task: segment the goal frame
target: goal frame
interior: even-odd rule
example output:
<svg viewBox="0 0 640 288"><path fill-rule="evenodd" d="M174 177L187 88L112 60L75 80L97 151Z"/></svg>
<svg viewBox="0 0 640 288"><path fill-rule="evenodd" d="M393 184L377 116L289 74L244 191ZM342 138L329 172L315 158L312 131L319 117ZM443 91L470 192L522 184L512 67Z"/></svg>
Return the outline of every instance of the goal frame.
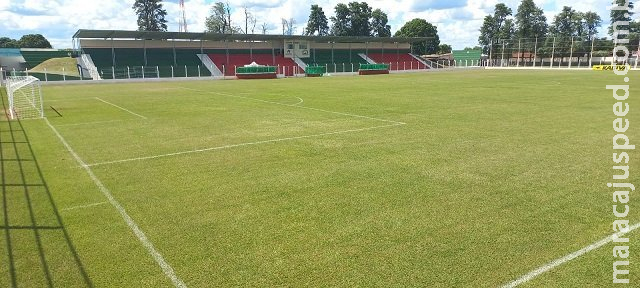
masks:
<svg viewBox="0 0 640 288"><path fill-rule="evenodd" d="M8 95L9 109L9 116L11 120L20 119L35 119L44 118L44 112L40 79L32 76L8 76L5 80L5 87Z"/></svg>

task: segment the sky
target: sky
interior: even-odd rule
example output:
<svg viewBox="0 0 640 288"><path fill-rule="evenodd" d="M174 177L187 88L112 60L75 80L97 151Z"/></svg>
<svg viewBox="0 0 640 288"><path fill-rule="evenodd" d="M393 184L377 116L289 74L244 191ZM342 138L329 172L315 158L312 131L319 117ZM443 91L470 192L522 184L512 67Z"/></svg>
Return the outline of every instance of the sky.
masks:
<svg viewBox="0 0 640 288"><path fill-rule="evenodd" d="M136 17L132 7L134 0L0 0L0 37L8 37L17 39L26 34L43 34L57 49L72 48L72 35L79 29L104 29L137 30ZM404 23L415 18L423 18L437 26L441 42L452 45L455 50L477 45L479 30L485 16L492 13L496 3L505 3L515 11L522 0L358 0L367 2L374 9L379 8L388 14L392 33L400 29ZM232 8L232 24L244 27L244 15L242 7L246 6L257 19L255 33L261 33L260 26L264 23L270 28L267 34L282 34L281 19L295 19L296 27L296 34L300 34L308 19L311 4L316 4L322 7L328 18L334 15L333 10L337 3L347 3L351 1L321 0L227 0ZM609 0L534 0L538 7L542 7L549 21L565 6L571 6L578 11L586 12L591 11L598 13L603 19L603 26L600 30L603 37L609 24ZM188 32L202 32L205 28L205 19L209 15L212 4L221 0L185 0ZM164 0L163 5L168 14L166 18L169 31L178 31L180 13L178 0ZM636 5L636 11L640 16L640 5Z"/></svg>

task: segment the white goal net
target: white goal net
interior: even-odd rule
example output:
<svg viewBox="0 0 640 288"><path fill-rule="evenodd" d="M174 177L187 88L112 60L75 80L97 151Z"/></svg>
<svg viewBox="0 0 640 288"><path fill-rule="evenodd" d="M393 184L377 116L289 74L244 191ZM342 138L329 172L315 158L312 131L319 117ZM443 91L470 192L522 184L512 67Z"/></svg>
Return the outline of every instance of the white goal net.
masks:
<svg viewBox="0 0 640 288"><path fill-rule="evenodd" d="M5 81L6 90L8 95L9 109L8 113L11 119L27 119L42 118L44 117L42 95L41 91L40 80L32 76L9 76Z"/></svg>

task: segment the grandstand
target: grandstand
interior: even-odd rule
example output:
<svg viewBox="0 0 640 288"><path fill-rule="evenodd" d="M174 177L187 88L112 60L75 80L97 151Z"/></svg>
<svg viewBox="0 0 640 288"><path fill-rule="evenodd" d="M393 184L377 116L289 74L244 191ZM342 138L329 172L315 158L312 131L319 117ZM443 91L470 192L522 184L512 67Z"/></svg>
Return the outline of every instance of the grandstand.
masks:
<svg viewBox="0 0 640 288"><path fill-rule="evenodd" d="M428 69L428 66L425 61L411 54L407 51L394 51L391 53L371 53L367 54L369 58L373 59L377 63L382 63L389 64L391 70L405 70L424 69Z"/></svg>
<svg viewBox="0 0 640 288"><path fill-rule="evenodd" d="M369 37L330 37L240 34L192 33L182 32L152 32L130 31L80 30L73 36L75 49L82 55L81 66L94 73L94 79L115 79L138 78L228 76L234 76L236 68L254 63L277 67L277 74L284 76L292 76L305 73L306 66L324 66L328 73L345 72L357 72L360 64L389 63L392 70L429 69L429 65L412 53L412 44L432 40L426 37L416 38L395 37L391 38Z"/></svg>

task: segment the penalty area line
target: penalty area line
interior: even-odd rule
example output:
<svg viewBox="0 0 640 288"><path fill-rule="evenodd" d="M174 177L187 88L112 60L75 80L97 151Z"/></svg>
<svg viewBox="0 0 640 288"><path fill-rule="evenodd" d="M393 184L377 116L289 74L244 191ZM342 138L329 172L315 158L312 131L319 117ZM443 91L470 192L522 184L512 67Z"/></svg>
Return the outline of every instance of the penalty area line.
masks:
<svg viewBox="0 0 640 288"><path fill-rule="evenodd" d="M78 123L64 124L60 124L54 125L58 127L79 126L85 125L102 124L118 122L121 122L125 120L109 120L107 121L100 121L86 122ZM138 119L137 121L139 121Z"/></svg>
<svg viewBox="0 0 640 288"><path fill-rule="evenodd" d="M76 161L87 173L94 183L106 198L111 205L117 210L125 222L148 252L151 255L167 277L171 280L175 287L187 287L185 283L177 276L174 270L164 258L157 250L142 230L129 215L124 208L113 196L111 192L94 173L92 169L88 166L72 148L70 145L54 126L50 123L48 119L44 118L45 122L55 134L66 149L73 157Z"/></svg>
<svg viewBox="0 0 640 288"><path fill-rule="evenodd" d="M219 92L211 91L207 91L190 88L185 87L181 87L182 89L194 91L203 93L235 98L251 100L271 104L297 108L310 110L328 113L346 116L366 119L391 123L402 125L407 123L397 121L378 118L367 116L355 114L333 111L316 108L304 106L298 106L303 102L294 104L285 104L277 102L265 100L249 97L235 95ZM299 99L301 98L295 97Z"/></svg>
<svg viewBox="0 0 640 288"><path fill-rule="evenodd" d="M143 119L149 119L146 117L131 111L127 109L112 103L104 100L100 98L96 97L95 98L95 99L109 105L113 106L129 113L135 116L139 117Z"/></svg>
<svg viewBox="0 0 640 288"><path fill-rule="evenodd" d="M243 143L226 145L214 147L199 149L177 152L157 155L141 157L110 161L96 163L90 164L86 164L87 167L102 166L102 165L115 164L136 161L147 160L181 155L205 152L210 151L227 149L239 147L287 141L318 137L332 135L350 133L359 132L403 125L404 124L392 124L372 127L355 129L346 130L331 132L309 135L290 137Z"/></svg>
<svg viewBox="0 0 640 288"><path fill-rule="evenodd" d="M626 231L620 231L587 246L579 250L552 261L532 271L505 285L501 286L503 288L509 288L516 287L530 281L538 276L555 268L565 263L575 259L589 252L597 249L611 242L615 239L619 238L635 230L640 227L640 223L637 223L629 227Z"/></svg>

